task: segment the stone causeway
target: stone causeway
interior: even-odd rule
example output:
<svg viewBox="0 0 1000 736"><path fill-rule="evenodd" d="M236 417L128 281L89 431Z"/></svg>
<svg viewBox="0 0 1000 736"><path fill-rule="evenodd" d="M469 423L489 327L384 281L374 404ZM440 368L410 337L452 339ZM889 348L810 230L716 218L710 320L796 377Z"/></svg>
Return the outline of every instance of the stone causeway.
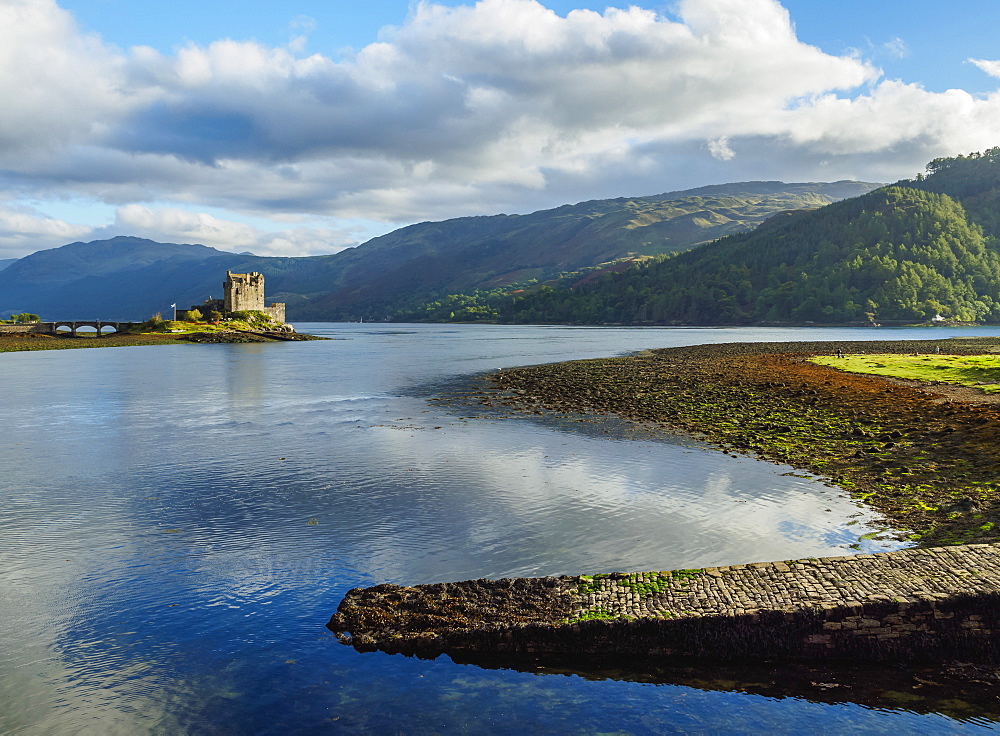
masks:
<svg viewBox="0 0 1000 736"><path fill-rule="evenodd" d="M1000 544L974 544L838 557L813 558L687 570L496 580L479 580L408 587L384 585L349 592L328 625L344 641L360 649L433 655L444 652L497 652L808 660L815 659L1000 661Z"/></svg>

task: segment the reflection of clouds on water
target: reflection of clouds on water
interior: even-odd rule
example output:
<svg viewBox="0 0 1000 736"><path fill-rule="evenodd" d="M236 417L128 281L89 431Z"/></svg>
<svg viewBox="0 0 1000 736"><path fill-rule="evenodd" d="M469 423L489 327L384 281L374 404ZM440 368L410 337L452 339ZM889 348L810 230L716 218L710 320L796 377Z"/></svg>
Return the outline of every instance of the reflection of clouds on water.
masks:
<svg viewBox="0 0 1000 736"><path fill-rule="evenodd" d="M872 513L860 509L846 494L814 479L782 475L789 469L711 450L657 442L599 440L503 420L449 425L439 430L375 428L371 437L386 469L419 463L419 475L406 478L407 492L419 487L424 502L412 512L422 535L439 534L441 543L431 553L412 543L413 531L367 539L371 564L379 579L391 579L393 572L411 582L420 581L433 568L452 567L457 576L507 576L700 566L851 553L846 546L871 529ZM862 523L845 526L852 515Z"/></svg>
<svg viewBox="0 0 1000 736"><path fill-rule="evenodd" d="M131 548L130 535L114 531L131 528L132 520L112 510L87 510L69 492L65 497L52 499L54 508L61 507L73 523L41 522L33 518L13 519L7 516L3 525L4 565L0 572L0 589L4 590L0 620L0 680L0 730L4 733L31 733L126 734L143 733L164 718L164 709L157 699L149 697L161 679L155 663L133 650L136 640L149 637L125 623L123 615L108 631L94 625L97 612L114 615L132 606L128 589L104 585L110 563L104 551L112 549L118 553Z"/></svg>
<svg viewBox="0 0 1000 736"><path fill-rule="evenodd" d="M425 326L386 337L368 326L354 341L258 346L194 346L4 355L6 443L0 485L4 500L0 528L0 704L0 731L87 733L185 732L222 724L237 733L286 718L298 731L353 710L336 701L349 691L377 714L407 701L399 722L437 724L447 713L436 699L455 677L455 665L363 656L333 643L323 626L347 588L379 582L415 583L468 578L667 568L847 553L846 545L871 528L846 521L871 519L840 492L809 479L782 476L782 468L666 440L620 440L603 425L567 427L498 418L460 420L450 409L435 408L409 390L469 370L662 344L682 332ZM497 718L545 706L547 687L559 714L574 696L589 703L617 701L597 686L584 697L580 682L525 677L518 698L479 704ZM666 696L630 689L620 698L653 712ZM490 694L511 684L511 673L478 674ZM464 701L454 723L472 723ZM710 337L732 341L737 333L721 330ZM592 722L607 721L603 704Z"/></svg>

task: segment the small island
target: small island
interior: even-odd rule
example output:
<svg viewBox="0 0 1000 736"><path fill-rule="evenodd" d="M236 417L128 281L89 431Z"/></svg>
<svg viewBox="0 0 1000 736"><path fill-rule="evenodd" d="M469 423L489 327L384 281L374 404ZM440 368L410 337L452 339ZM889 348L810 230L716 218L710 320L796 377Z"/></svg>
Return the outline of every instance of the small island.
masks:
<svg viewBox="0 0 1000 736"><path fill-rule="evenodd" d="M109 347L187 343L234 343L321 340L326 338L297 333L291 325L285 322L285 305L277 302L265 307L264 292L264 275L257 272L238 274L227 271L223 299L208 298L204 303L175 311L172 319L165 319L160 312L142 322L83 320L44 321L37 315L28 313L14 314L10 320L0 322L0 352L93 347ZM93 333L79 332L84 327L95 329ZM109 333L101 332L109 327L115 331Z"/></svg>

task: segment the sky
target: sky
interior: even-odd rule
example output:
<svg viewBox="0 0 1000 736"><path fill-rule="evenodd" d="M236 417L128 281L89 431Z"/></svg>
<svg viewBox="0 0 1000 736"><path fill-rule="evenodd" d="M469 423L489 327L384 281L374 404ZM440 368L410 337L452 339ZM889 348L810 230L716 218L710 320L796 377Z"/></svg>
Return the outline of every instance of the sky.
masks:
<svg viewBox="0 0 1000 736"><path fill-rule="evenodd" d="M485 0L475 3L392 0L179 0L158 4L126 0L0 0L0 260L70 243L126 235L282 257L333 253L409 223L472 215L524 213L590 199L647 195L739 180L893 182L922 172L928 160L1000 146L1000 0L864 0L681 0L634 5L566 0Z"/></svg>

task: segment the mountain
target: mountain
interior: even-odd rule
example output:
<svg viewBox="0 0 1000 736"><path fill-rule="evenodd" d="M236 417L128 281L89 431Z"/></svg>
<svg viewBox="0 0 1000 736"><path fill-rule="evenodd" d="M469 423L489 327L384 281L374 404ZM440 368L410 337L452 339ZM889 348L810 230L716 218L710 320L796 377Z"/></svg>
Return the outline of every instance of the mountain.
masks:
<svg viewBox="0 0 1000 736"><path fill-rule="evenodd" d="M921 321L940 316L961 321L1000 321L1000 148L981 154L930 163L927 175L807 212L786 212L774 216L752 232L726 237L699 249L626 270L572 290L541 289L518 300L504 316L515 322L600 322L653 324L738 324L760 322L816 322Z"/></svg>
<svg viewBox="0 0 1000 736"><path fill-rule="evenodd" d="M146 295L154 297L165 279L151 274L168 273L173 269L190 269L205 261L226 256L224 252L201 245L159 243L141 238L117 237L109 240L70 244L57 248L40 251L15 261L0 272L0 314L32 310L46 318L74 318L129 319L148 316L147 304L158 309L164 305L149 301Z"/></svg>
<svg viewBox="0 0 1000 736"><path fill-rule="evenodd" d="M18 260L0 272L0 315L28 311L40 314L45 319L84 319L133 320L144 319L156 312L168 313L172 302L183 308L203 301L210 296L221 296L226 270L263 270L262 263L272 263L276 270L286 261L308 259L264 259L233 254L202 245L162 243L140 238L123 236L106 240L74 243L34 253Z"/></svg>
<svg viewBox="0 0 1000 736"><path fill-rule="evenodd" d="M19 259L0 259L0 272L15 263Z"/></svg>
<svg viewBox="0 0 1000 736"><path fill-rule="evenodd" d="M814 207L869 191L879 185L857 182L786 184L779 182L743 182L642 197L590 201L529 214L463 218L412 225L374 239L357 248L336 255L338 269L332 274L327 295L311 294L309 304L296 305L296 313L311 319L354 318L363 314L385 315L404 304L450 293L501 288L556 279L562 274L609 266L620 260L679 252L730 233L752 229L776 212L788 209Z"/></svg>
<svg viewBox="0 0 1000 736"><path fill-rule="evenodd" d="M184 307L219 295L226 270L265 273L269 300L285 302L290 320L327 320L382 316L403 305L458 291L504 288L552 280L567 272L579 277L594 269L620 269L622 261L679 252L725 235L752 229L774 213L790 209L814 208L874 189L876 184L843 181L832 183L749 182L705 187L653 196L590 201L529 214L470 217L411 225L334 255L303 258L277 258L223 252L202 245L168 244L127 237L68 245L31 254L0 272L0 314L29 311L51 318L144 319L154 312L167 312L172 302Z"/></svg>

